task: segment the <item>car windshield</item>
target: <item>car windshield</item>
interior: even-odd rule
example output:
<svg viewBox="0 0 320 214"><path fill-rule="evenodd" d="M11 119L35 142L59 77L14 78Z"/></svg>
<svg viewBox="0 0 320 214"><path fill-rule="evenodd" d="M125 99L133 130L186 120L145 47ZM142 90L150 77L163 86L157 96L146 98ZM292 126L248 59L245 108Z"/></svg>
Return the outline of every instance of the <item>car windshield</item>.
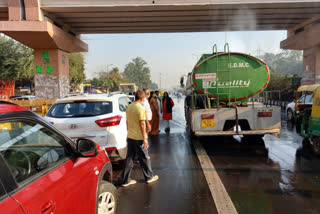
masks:
<svg viewBox="0 0 320 214"><path fill-rule="evenodd" d="M88 117L101 115L105 114L112 113L112 102L108 101L104 101L102 102L91 102L69 103L62 103L56 104L52 106L47 114L47 116L57 118L63 118L84 117Z"/></svg>
<svg viewBox="0 0 320 214"><path fill-rule="evenodd" d="M313 102L313 94L307 94L302 96L301 96L298 101L299 104L312 104Z"/></svg>

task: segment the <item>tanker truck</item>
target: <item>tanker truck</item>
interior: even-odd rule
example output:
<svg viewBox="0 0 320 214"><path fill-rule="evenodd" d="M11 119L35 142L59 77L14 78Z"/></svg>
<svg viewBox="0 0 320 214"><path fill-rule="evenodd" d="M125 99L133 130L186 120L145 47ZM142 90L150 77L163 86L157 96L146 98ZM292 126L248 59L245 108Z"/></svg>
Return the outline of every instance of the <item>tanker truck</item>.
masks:
<svg viewBox="0 0 320 214"><path fill-rule="evenodd" d="M244 53L230 52L228 43L226 44L223 52L217 52L217 45L214 46L214 50L212 54L203 54L198 61L191 72L187 76L187 81L184 86L184 77L181 78L180 83L186 90L188 94L185 99L185 115L187 126L191 134L197 136L214 136L237 135L243 135L249 137L261 137L267 134L272 134L276 135L280 134L281 122L281 109L277 106L266 106L261 102L255 102L254 97L258 97L261 92L265 90L270 80L270 71L266 63L259 59Z"/></svg>

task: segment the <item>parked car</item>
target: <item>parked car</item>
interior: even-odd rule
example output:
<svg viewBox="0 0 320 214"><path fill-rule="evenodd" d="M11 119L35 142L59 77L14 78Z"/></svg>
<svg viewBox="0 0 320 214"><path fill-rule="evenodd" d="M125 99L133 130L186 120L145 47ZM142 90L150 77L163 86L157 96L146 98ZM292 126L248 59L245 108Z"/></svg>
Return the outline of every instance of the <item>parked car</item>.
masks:
<svg viewBox="0 0 320 214"><path fill-rule="evenodd" d="M286 108L287 119L291 121L295 120L294 119L295 109L295 101L294 101L290 103L289 103ZM302 96L298 99L298 104L302 104L305 103L307 105L312 105L313 101L313 94L306 94Z"/></svg>
<svg viewBox="0 0 320 214"><path fill-rule="evenodd" d="M127 135L126 118L126 109L130 101L127 95L123 94L116 94L105 96L107 95L88 95L64 98L56 101L56 102L50 109L44 118L72 139L83 138L88 138L93 140L98 143L101 147L106 149L110 158L114 161L119 160L123 160L126 158L127 150L127 143L126 139Z"/></svg>
<svg viewBox="0 0 320 214"><path fill-rule="evenodd" d="M116 213L118 202L118 194L116 189L112 183L112 167L109 159L104 149L94 142L88 139L80 138L75 142L73 141L39 116L32 112L24 108L8 102L0 102L0 206L0 213L12 214L39 213L47 214L52 213L81 213L86 214L93 213Z"/></svg>

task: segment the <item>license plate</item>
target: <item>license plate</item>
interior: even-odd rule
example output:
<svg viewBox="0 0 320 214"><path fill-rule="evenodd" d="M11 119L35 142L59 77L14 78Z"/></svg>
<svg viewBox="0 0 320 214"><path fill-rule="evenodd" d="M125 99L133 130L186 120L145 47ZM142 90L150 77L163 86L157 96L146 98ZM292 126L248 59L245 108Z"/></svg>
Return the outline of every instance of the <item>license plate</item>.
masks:
<svg viewBox="0 0 320 214"><path fill-rule="evenodd" d="M214 127L214 120L203 120L202 119L201 124L203 128L208 127Z"/></svg>

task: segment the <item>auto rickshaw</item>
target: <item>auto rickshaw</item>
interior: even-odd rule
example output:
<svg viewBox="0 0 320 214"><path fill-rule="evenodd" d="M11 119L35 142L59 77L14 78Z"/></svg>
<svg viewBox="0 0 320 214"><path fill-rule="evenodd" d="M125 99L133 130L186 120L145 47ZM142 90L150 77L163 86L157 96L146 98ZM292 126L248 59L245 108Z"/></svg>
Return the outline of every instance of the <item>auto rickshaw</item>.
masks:
<svg viewBox="0 0 320 214"><path fill-rule="evenodd" d="M296 98L295 114L296 120L296 130L298 134L304 138L303 142L303 146L307 146L311 144L313 149L315 153L320 154L320 84L313 85L307 85L299 87L297 91Z"/></svg>

